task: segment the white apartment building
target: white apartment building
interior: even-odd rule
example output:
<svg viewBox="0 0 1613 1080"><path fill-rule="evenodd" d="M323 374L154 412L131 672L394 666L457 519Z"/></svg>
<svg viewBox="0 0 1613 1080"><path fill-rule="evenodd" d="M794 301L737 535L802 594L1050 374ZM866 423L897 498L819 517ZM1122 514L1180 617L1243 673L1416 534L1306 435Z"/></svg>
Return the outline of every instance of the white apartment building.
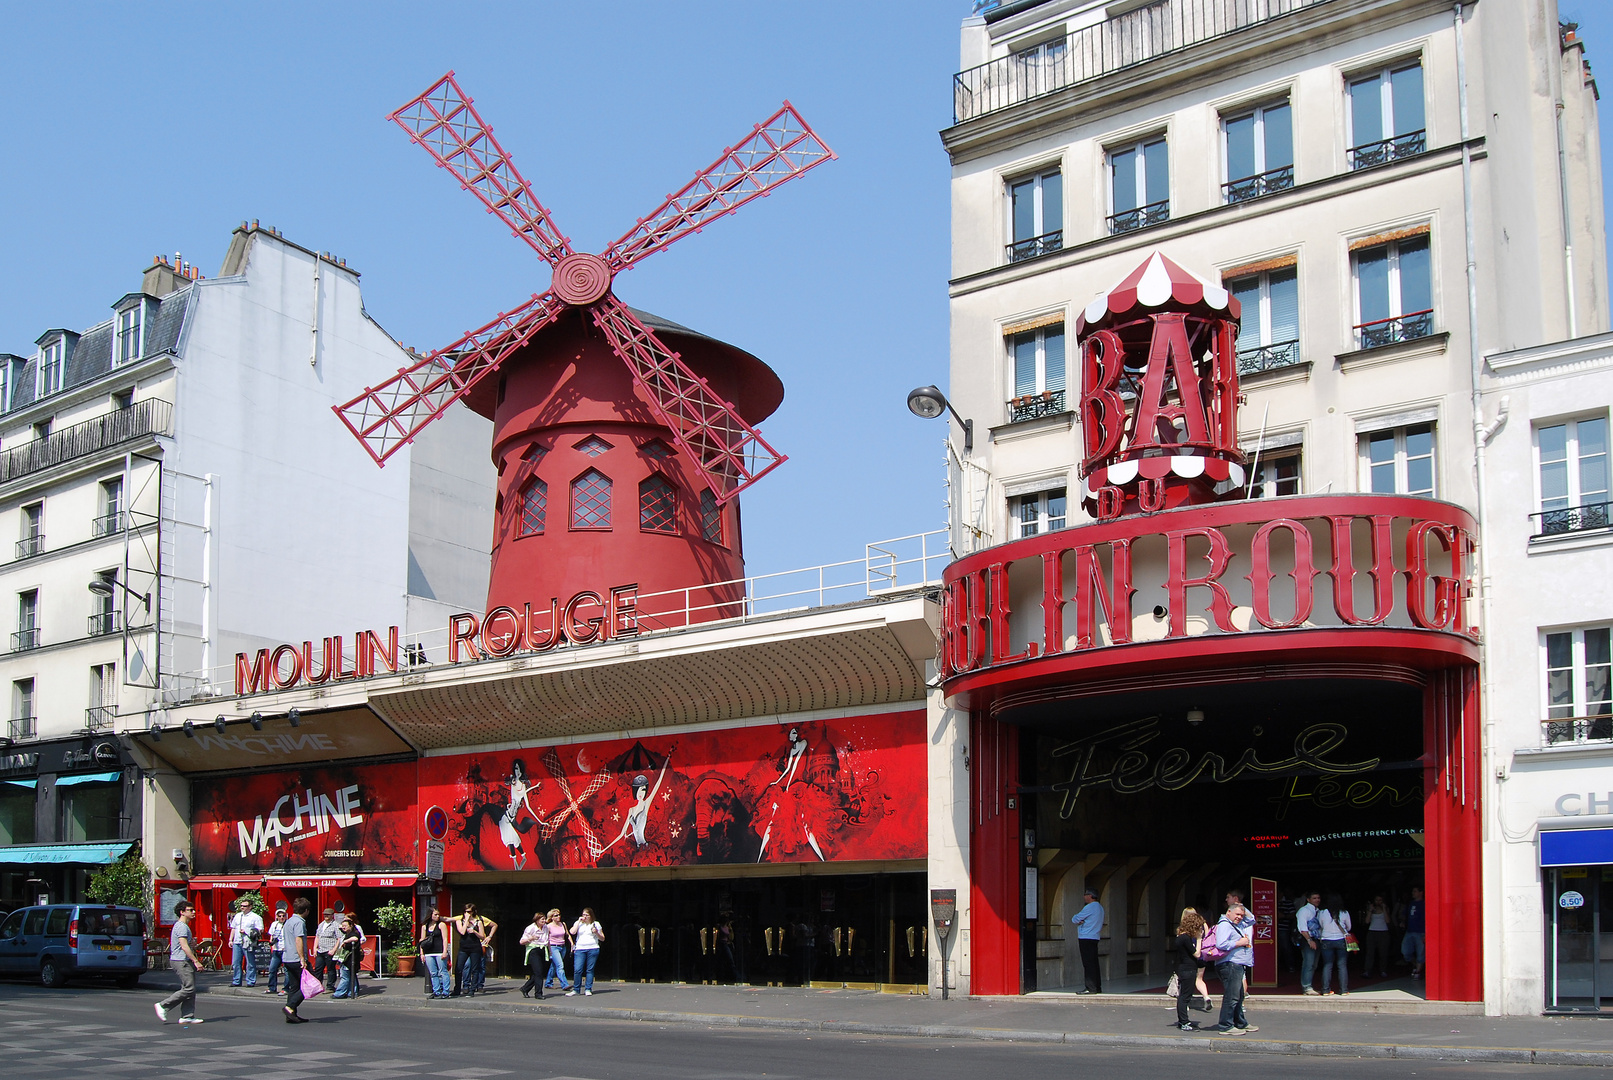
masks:
<svg viewBox="0 0 1613 1080"><path fill-rule="evenodd" d="M1531 513L1607 504L1605 463L1601 489L1541 487L1569 457L1594 488L1593 442L1607 416L1608 296L1595 84L1573 27L1559 24L1554 0L1124 0L1022 0L995 5L964 22L953 126L941 132L953 171L950 404L972 426L970 449L955 430L950 481L955 551L967 552L1083 522L1076 319L1088 305L1158 251L1241 301L1238 368L1253 497L1361 491L1426 496L1462 505L1480 521L1485 703L1484 996L1488 1011L1537 1012L1550 1005L1542 975L1550 924L1533 825L1563 792L1595 790L1559 769L1606 767L1601 720L1542 727L1545 718L1606 714L1606 626L1611 619L1602 526L1531 528ZM1080 981L1060 925L1038 926L1035 981L1044 989ZM1103 943L1107 974L1124 977L1128 937L1160 931L1111 912ZM1417 871L1389 868L1350 887L1395 891L1403 904ZM1503 796L1528 786L1546 808L1503 810ZM1489 479L1481 491L1477 431L1491 438ZM1579 679L1577 697L1551 699L1552 678ZM1613 968L1598 991L1613 1000Z"/></svg>
<svg viewBox="0 0 1613 1080"><path fill-rule="evenodd" d="M207 280L191 265L159 258L106 320L83 331L47 329L29 355L5 354L0 441L0 533L16 539L0 572L8 648L0 657L7 712L0 762L0 905L78 898L89 870L145 836L148 863L184 836L188 784L129 751L114 726L150 726L175 704L232 692L232 657L324 627L332 634L392 624L419 632L445 623L448 612L477 606L485 595L493 482L487 422L463 409L446 416L387 469L377 470L330 408L410 361L410 354L365 312L357 271L254 223L235 229L219 275ZM168 789L162 798L145 797L141 776Z"/></svg>

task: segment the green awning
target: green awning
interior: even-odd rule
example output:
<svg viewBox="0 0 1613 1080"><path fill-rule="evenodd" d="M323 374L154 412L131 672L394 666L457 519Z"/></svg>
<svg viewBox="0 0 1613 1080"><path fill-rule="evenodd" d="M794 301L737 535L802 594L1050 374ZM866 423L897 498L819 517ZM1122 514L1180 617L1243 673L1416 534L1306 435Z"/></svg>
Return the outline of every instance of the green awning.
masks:
<svg viewBox="0 0 1613 1080"><path fill-rule="evenodd" d="M66 776L60 777L56 780L56 787L68 786L87 783L100 782L111 782L120 781L122 774L118 771Z"/></svg>
<svg viewBox="0 0 1613 1080"><path fill-rule="evenodd" d="M0 864L38 865L43 864L109 864L115 861L132 846L133 840L108 843L29 845L0 847Z"/></svg>

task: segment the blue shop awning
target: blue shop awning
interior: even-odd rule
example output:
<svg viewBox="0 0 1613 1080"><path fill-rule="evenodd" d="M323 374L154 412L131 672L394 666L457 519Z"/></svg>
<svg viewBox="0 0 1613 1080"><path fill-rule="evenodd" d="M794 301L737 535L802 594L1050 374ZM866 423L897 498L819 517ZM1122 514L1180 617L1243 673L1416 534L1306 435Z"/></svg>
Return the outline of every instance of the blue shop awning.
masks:
<svg viewBox="0 0 1613 1080"><path fill-rule="evenodd" d="M106 782L113 782L121 780L122 772L116 771L98 773L66 776L59 777L56 781L55 787L68 786L87 783Z"/></svg>
<svg viewBox="0 0 1613 1080"><path fill-rule="evenodd" d="M19 864L28 865L51 864L109 864L115 861L132 846L132 840L109 843L31 845L0 847L0 864Z"/></svg>
<svg viewBox="0 0 1613 1080"><path fill-rule="evenodd" d="M1545 867L1564 867L1613 864L1613 827L1584 829L1542 830L1540 834L1540 866Z"/></svg>
<svg viewBox="0 0 1613 1080"><path fill-rule="evenodd" d="M5 779L0 781L2 783L31 788L37 788L37 779Z"/></svg>

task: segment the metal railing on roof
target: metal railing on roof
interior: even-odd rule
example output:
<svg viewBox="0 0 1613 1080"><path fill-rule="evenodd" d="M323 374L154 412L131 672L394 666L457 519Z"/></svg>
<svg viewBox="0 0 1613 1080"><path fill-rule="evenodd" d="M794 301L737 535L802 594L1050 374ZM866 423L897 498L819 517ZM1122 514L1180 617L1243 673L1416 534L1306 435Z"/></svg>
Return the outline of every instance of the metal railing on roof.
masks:
<svg viewBox="0 0 1613 1080"><path fill-rule="evenodd" d="M90 455L145 435L170 435L173 406L169 401L151 398L68 427L0 453L0 483L5 483L44 469Z"/></svg>
<svg viewBox="0 0 1613 1080"><path fill-rule="evenodd" d="M1299 10L1316 6L1333 0L1164 0L1077 30L1059 39L960 72L954 76L954 124L962 123L1251 27Z"/></svg>

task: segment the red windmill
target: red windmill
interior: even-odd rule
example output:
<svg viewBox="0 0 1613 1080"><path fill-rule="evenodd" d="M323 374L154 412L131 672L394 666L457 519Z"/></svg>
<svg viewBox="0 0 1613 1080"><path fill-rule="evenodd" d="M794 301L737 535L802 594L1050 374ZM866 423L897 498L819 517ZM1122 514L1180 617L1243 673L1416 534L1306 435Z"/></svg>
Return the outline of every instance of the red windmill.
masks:
<svg viewBox="0 0 1613 1080"><path fill-rule="evenodd" d="M334 409L380 466L458 400L494 421L493 459L500 469L489 605L543 609L582 590L603 591L623 578L647 593L742 578L737 516L725 504L784 460L754 427L782 401L782 387L767 365L741 350L627 308L612 293L613 278L642 259L835 156L788 102L599 255L573 249L450 73L390 116L553 269L550 288ZM639 521L611 510L615 490L628 495L637 480ZM707 599L737 599L732 588ZM684 352L670 349L662 337L676 339ZM550 521L551 486L558 502Z"/></svg>

